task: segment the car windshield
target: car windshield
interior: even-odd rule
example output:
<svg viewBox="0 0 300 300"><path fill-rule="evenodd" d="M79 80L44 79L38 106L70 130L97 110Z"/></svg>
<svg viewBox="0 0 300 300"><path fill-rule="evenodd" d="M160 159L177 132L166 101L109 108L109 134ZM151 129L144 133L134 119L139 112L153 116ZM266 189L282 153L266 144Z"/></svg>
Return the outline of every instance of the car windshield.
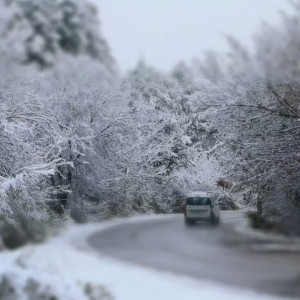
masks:
<svg viewBox="0 0 300 300"><path fill-rule="evenodd" d="M185 202L189 205L211 205L211 199L207 197L189 197L188 199L187 197L187 202Z"/></svg>

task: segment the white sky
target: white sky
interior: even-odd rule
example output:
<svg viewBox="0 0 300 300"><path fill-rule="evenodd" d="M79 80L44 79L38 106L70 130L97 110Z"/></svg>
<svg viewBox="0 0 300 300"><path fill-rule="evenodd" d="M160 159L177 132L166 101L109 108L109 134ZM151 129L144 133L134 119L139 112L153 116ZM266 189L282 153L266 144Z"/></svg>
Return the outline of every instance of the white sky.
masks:
<svg viewBox="0 0 300 300"><path fill-rule="evenodd" d="M230 34L236 37L247 45L251 45L251 38L264 20L270 23L277 23L279 19L279 10L289 8L287 0L92 0L99 5L102 24L102 30L122 71L134 67L137 61L142 57L149 63L163 70L168 70L180 60L188 60L195 57L200 57L203 50L212 49L219 51L226 51L225 34Z"/></svg>

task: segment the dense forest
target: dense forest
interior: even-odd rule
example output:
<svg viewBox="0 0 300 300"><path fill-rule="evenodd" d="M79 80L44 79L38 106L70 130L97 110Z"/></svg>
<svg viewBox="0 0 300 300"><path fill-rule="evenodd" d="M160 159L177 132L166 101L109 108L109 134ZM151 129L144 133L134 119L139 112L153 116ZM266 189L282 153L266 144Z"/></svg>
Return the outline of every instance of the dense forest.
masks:
<svg viewBox="0 0 300 300"><path fill-rule="evenodd" d="M84 0L3 0L0 4L0 208L1 232L4 240L17 233L21 240L39 240L44 238L48 227L52 224L57 226L69 216L80 222L101 220L115 216L121 217L148 212L163 213L180 212L185 193L195 190L209 191L219 199L224 209L248 207L255 209L259 220L273 222L286 232L300 235L300 1L295 2L292 13L282 15L280 24L275 26L265 24L258 28L251 51L233 37L228 37L228 50L224 53L210 51L199 55L199 59L191 62L179 62L170 73L162 72L141 61L125 75L119 74L117 64L101 32L101 26L96 8Z"/></svg>

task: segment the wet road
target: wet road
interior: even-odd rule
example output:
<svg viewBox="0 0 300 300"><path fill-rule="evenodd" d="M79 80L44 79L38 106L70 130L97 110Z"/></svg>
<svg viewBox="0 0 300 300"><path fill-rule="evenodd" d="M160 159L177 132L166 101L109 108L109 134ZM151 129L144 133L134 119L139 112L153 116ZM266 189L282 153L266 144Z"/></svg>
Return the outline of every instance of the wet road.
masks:
<svg viewBox="0 0 300 300"><path fill-rule="evenodd" d="M175 216L170 218L117 225L89 238L90 244L102 253L133 263L158 269L164 270L234 286L245 288L271 294L300 299L300 253L258 251L250 250L252 241L245 241L245 237L235 236L234 232L229 229L234 224L241 221L241 213L223 213L222 222L217 228L204 223L200 223L190 227L184 226L183 216Z"/></svg>

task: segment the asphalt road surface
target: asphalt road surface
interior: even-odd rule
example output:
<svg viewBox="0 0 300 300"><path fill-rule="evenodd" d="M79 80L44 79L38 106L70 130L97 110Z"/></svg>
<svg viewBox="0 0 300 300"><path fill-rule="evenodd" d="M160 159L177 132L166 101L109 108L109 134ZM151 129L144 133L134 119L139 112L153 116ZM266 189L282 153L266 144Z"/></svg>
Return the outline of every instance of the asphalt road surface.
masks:
<svg viewBox="0 0 300 300"><path fill-rule="evenodd" d="M232 225L241 221L241 214L235 213L223 213L221 224L217 227L202 223L187 227L184 223L182 215L160 220L151 220L114 226L89 238L90 244L102 253L131 263L194 277L224 284L245 288L279 296L300 299L300 252L272 251L255 251L251 250L255 241L242 237L230 229Z"/></svg>

